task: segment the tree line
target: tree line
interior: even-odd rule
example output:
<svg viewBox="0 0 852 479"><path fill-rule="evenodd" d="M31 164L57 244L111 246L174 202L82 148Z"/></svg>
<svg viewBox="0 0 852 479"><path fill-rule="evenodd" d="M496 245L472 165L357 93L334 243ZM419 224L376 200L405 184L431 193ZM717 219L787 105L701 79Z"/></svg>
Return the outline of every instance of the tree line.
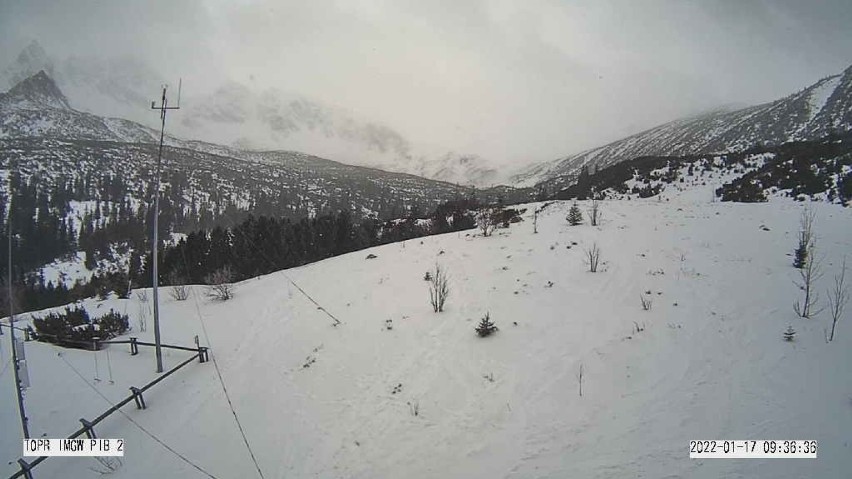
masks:
<svg viewBox="0 0 852 479"><path fill-rule="evenodd" d="M158 272L160 284L201 284L208 275L224 268L230 269L237 281L384 244L430 235L470 229L476 226L474 213L478 206L474 199L448 201L428 215L420 215L413 207L404 218L382 221L373 216L355 220L348 211L297 220L252 215L232 228L216 227L212 229L193 232L173 245L163 248ZM146 259L142 275L137 281L143 286L151 286L150 254Z"/></svg>
<svg viewBox="0 0 852 479"><path fill-rule="evenodd" d="M379 245L430 235L476 228L475 212L480 205L475 198L451 200L440 205L432 212L424 215L414 206L401 219L381 220L374 216L355 218L346 210L308 218L294 219L251 215L230 227L216 226L191 232L175 243L160 245L158 279L160 285L203 283L207 275L227 267L236 281ZM32 311L56 306L93 296L105 297L112 293L127 298L132 289L152 286L152 255L138 253L148 242L146 238L132 239L134 228L125 228L121 220L96 229L77 240L86 248L88 242L102 242L99 247L109 250L116 240L131 247L128 267L125 271L112 270L93 274L89 282L79 282L69 288L65 284L48 281L40 274L26 273L20 260L15 256L14 302L17 311ZM4 313L8 309L7 287L1 287L0 296ZM138 227L145 224L143 218L134 215L126 221L141 221ZM0 282L5 285L5 275ZM120 231L129 236L120 236Z"/></svg>

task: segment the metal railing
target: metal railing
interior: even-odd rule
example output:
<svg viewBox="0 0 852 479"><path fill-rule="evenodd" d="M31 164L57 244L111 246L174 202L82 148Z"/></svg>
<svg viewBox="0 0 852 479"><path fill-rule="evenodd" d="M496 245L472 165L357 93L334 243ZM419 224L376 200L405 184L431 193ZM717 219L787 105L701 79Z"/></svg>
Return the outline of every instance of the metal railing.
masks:
<svg viewBox="0 0 852 479"><path fill-rule="evenodd" d="M75 439L84 434L91 439L97 438L94 427L124 406L133 400L138 409L146 409L143 393L166 378L196 359L201 363L207 362L209 358L208 354L209 348L202 346L196 348L172 345L160 345L165 348L195 352L196 353L171 369L140 388L130 386L131 394L111 407L91 421L88 421L84 418L78 419L83 426L67 437L67 439ZM32 470L39 464L45 461L49 456L39 456L30 463L20 457L17 462L21 469L8 478L13 479L22 477L26 479L33 479ZM131 355L138 355L138 346L146 346L155 347L154 343L138 341L134 336L128 340L108 341L96 341L96 351L101 344L131 344Z"/></svg>

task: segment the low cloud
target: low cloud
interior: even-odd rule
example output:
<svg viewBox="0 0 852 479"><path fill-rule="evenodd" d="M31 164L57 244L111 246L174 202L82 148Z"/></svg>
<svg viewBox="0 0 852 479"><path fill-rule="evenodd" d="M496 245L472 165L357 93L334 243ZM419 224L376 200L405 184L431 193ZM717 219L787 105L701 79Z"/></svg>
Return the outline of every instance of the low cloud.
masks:
<svg viewBox="0 0 852 479"><path fill-rule="evenodd" d="M362 116L389 125L414 141L474 153L502 162L547 160L606 142L675 118L728 104L761 103L797 90L852 63L851 6L846 1L810 3L791 1L646 2L468 1L328 1L290 2L270 1L76 1L72 2L0 0L1 62L9 64L21 48L35 38L55 57L134 56L168 77L183 76L185 84L207 92L228 81L295 92L350 109Z"/></svg>

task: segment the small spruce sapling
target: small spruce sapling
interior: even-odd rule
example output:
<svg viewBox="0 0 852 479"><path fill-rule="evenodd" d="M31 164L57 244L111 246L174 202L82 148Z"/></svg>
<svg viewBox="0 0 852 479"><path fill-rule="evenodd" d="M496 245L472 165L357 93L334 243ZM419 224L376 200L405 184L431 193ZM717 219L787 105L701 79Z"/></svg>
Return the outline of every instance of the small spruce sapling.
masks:
<svg viewBox="0 0 852 479"><path fill-rule="evenodd" d="M479 324L475 329L477 333L480 337L486 337L498 331L498 327L490 319L490 313L486 313L486 314L481 320Z"/></svg>
<svg viewBox="0 0 852 479"><path fill-rule="evenodd" d="M790 324L787 329L783 334L784 340L788 342L792 342L795 338L796 332L792 327Z"/></svg>
<svg viewBox="0 0 852 479"><path fill-rule="evenodd" d="M583 216L581 211L576 202L574 202L571 207L567 216L566 219L571 226L575 226L579 225L583 223Z"/></svg>

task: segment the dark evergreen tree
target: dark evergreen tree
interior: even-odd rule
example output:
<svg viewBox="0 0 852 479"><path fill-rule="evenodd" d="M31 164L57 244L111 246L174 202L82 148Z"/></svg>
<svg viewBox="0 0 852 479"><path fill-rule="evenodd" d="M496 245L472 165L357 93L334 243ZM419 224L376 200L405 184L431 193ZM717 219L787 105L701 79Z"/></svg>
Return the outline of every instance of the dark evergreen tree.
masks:
<svg viewBox="0 0 852 479"><path fill-rule="evenodd" d="M571 226L575 226L579 225L583 223L583 216L581 211L576 202L574 202L570 208L566 219Z"/></svg>
<svg viewBox="0 0 852 479"><path fill-rule="evenodd" d="M485 337L490 335L498 331L498 327L491 321L490 317L490 313L486 313L486 314L481 320L479 324L475 329L477 333L480 337Z"/></svg>

